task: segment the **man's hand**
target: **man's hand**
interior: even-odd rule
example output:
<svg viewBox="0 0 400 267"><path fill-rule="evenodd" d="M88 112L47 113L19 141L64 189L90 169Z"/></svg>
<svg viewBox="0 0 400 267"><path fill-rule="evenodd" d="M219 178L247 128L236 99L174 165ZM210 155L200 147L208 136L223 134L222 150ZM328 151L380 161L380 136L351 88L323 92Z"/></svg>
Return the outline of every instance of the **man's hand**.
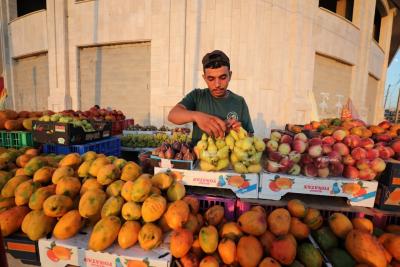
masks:
<svg viewBox="0 0 400 267"><path fill-rule="evenodd" d="M226 122L226 127L229 129L233 129L237 131L241 126L241 122L235 119L231 118Z"/></svg>
<svg viewBox="0 0 400 267"><path fill-rule="evenodd" d="M224 121L219 118L215 116L200 112L196 112L194 118L195 121L200 129L205 132L210 136L217 137L224 137L226 129L226 126Z"/></svg>

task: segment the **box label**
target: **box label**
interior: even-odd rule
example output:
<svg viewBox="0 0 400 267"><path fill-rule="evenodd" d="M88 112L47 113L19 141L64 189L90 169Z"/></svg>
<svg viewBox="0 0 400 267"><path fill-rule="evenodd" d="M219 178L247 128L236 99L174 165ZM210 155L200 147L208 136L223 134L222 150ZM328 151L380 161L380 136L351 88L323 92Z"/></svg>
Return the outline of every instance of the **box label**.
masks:
<svg viewBox="0 0 400 267"><path fill-rule="evenodd" d="M261 173L260 185L261 189L259 194L259 198L277 200L288 193L294 193L331 196L344 197L348 198L351 204L356 206L373 207L378 186L378 182L374 181L367 181L342 178L314 178L302 176L296 176L274 173Z"/></svg>
<svg viewBox="0 0 400 267"><path fill-rule="evenodd" d="M400 185L400 178L398 177L393 177L392 181L392 185Z"/></svg>
<svg viewBox="0 0 400 267"><path fill-rule="evenodd" d="M10 250L20 251L34 253L36 252L36 248L34 244L29 244L13 242L7 242L6 245L7 249Z"/></svg>
<svg viewBox="0 0 400 267"><path fill-rule="evenodd" d="M66 128L65 125L55 125L55 132L66 132Z"/></svg>

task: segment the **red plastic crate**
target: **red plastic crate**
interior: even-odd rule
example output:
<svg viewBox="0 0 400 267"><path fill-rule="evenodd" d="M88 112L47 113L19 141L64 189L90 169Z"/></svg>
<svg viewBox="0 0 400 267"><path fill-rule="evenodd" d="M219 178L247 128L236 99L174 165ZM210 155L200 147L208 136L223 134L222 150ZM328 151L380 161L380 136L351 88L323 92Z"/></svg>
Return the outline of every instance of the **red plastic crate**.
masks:
<svg viewBox="0 0 400 267"><path fill-rule="evenodd" d="M132 119L124 119L126 120L114 121L112 123L112 128L111 135L117 135L122 134L122 131L126 129L131 125L134 125L134 120Z"/></svg>
<svg viewBox="0 0 400 267"><path fill-rule="evenodd" d="M192 196L198 199L200 204L200 212L204 213L209 208L215 205L219 205L224 207L225 213L225 218L229 221L235 220L235 209L236 199L232 199L228 198L218 197L203 195L197 195L193 194L189 196Z"/></svg>

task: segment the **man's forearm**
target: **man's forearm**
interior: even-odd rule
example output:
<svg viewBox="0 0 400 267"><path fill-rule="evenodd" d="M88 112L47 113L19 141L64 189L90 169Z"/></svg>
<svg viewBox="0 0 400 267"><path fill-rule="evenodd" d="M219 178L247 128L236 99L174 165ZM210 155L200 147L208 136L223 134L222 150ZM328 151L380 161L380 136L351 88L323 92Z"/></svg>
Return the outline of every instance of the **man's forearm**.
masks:
<svg viewBox="0 0 400 267"><path fill-rule="evenodd" d="M181 106L177 105L169 112L168 119L169 121L175 124L177 124L179 125L196 121L196 111L187 110L187 109Z"/></svg>

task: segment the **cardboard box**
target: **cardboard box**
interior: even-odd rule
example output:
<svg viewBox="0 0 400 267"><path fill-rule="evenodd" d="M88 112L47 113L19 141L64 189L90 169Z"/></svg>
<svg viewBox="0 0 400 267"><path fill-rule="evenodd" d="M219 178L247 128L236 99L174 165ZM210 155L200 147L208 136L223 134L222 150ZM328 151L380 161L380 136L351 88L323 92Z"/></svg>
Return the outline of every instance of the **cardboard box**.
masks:
<svg viewBox="0 0 400 267"><path fill-rule="evenodd" d="M239 174L232 171L216 172L210 172L202 171L197 169L193 170L186 170L170 168L165 168L155 167L154 172L155 174L160 172L171 171L177 180L181 180L185 185L217 188L228 189L232 191L237 197L242 198L258 198L258 194L259 174L257 173Z"/></svg>
<svg viewBox="0 0 400 267"><path fill-rule="evenodd" d="M388 186L395 186L400 187L400 161L399 161L391 159L387 161L386 162L386 167L384 171L381 175L379 179L379 182Z"/></svg>
<svg viewBox="0 0 400 267"><path fill-rule="evenodd" d="M163 243L157 248L150 251L144 251L137 243L134 247L124 250L116 243L103 252L97 252L87 249L87 245L90 234L87 234L79 234L72 238L64 240L58 240L54 238L48 239L44 238L39 240L39 248L41 263L42 266L63 267L67 265L95 267L123 267L134 264L136 262L144 263L144 266L167 267L171 265L172 257L169 251L169 243ZM60 246L65 248L64 257L61 258L51 252L51 248L55 246ZM168 235L164 241L168 242Z"/></svg>
<svg viewBox="0 0 400 267"><path fill-rule="evenodd" d="M353 206L373 207L377 191L378 183L377 181L367 181L343 178L342 177L334 178L314 178L303 176L297 176L275 173L261 173L259 198L264 199L278 200L287 193L294 193L331 196L336 197L343 197L347 198L349 203Z"/></svg>
<svg viewBox="0 0 400 267"><path fill-rule="evenodd" d="M383 184L379 184L378 191L376 199L376 207L377 207L382 210L395 211L400 211L400 186L388 186Z"/></svg>

